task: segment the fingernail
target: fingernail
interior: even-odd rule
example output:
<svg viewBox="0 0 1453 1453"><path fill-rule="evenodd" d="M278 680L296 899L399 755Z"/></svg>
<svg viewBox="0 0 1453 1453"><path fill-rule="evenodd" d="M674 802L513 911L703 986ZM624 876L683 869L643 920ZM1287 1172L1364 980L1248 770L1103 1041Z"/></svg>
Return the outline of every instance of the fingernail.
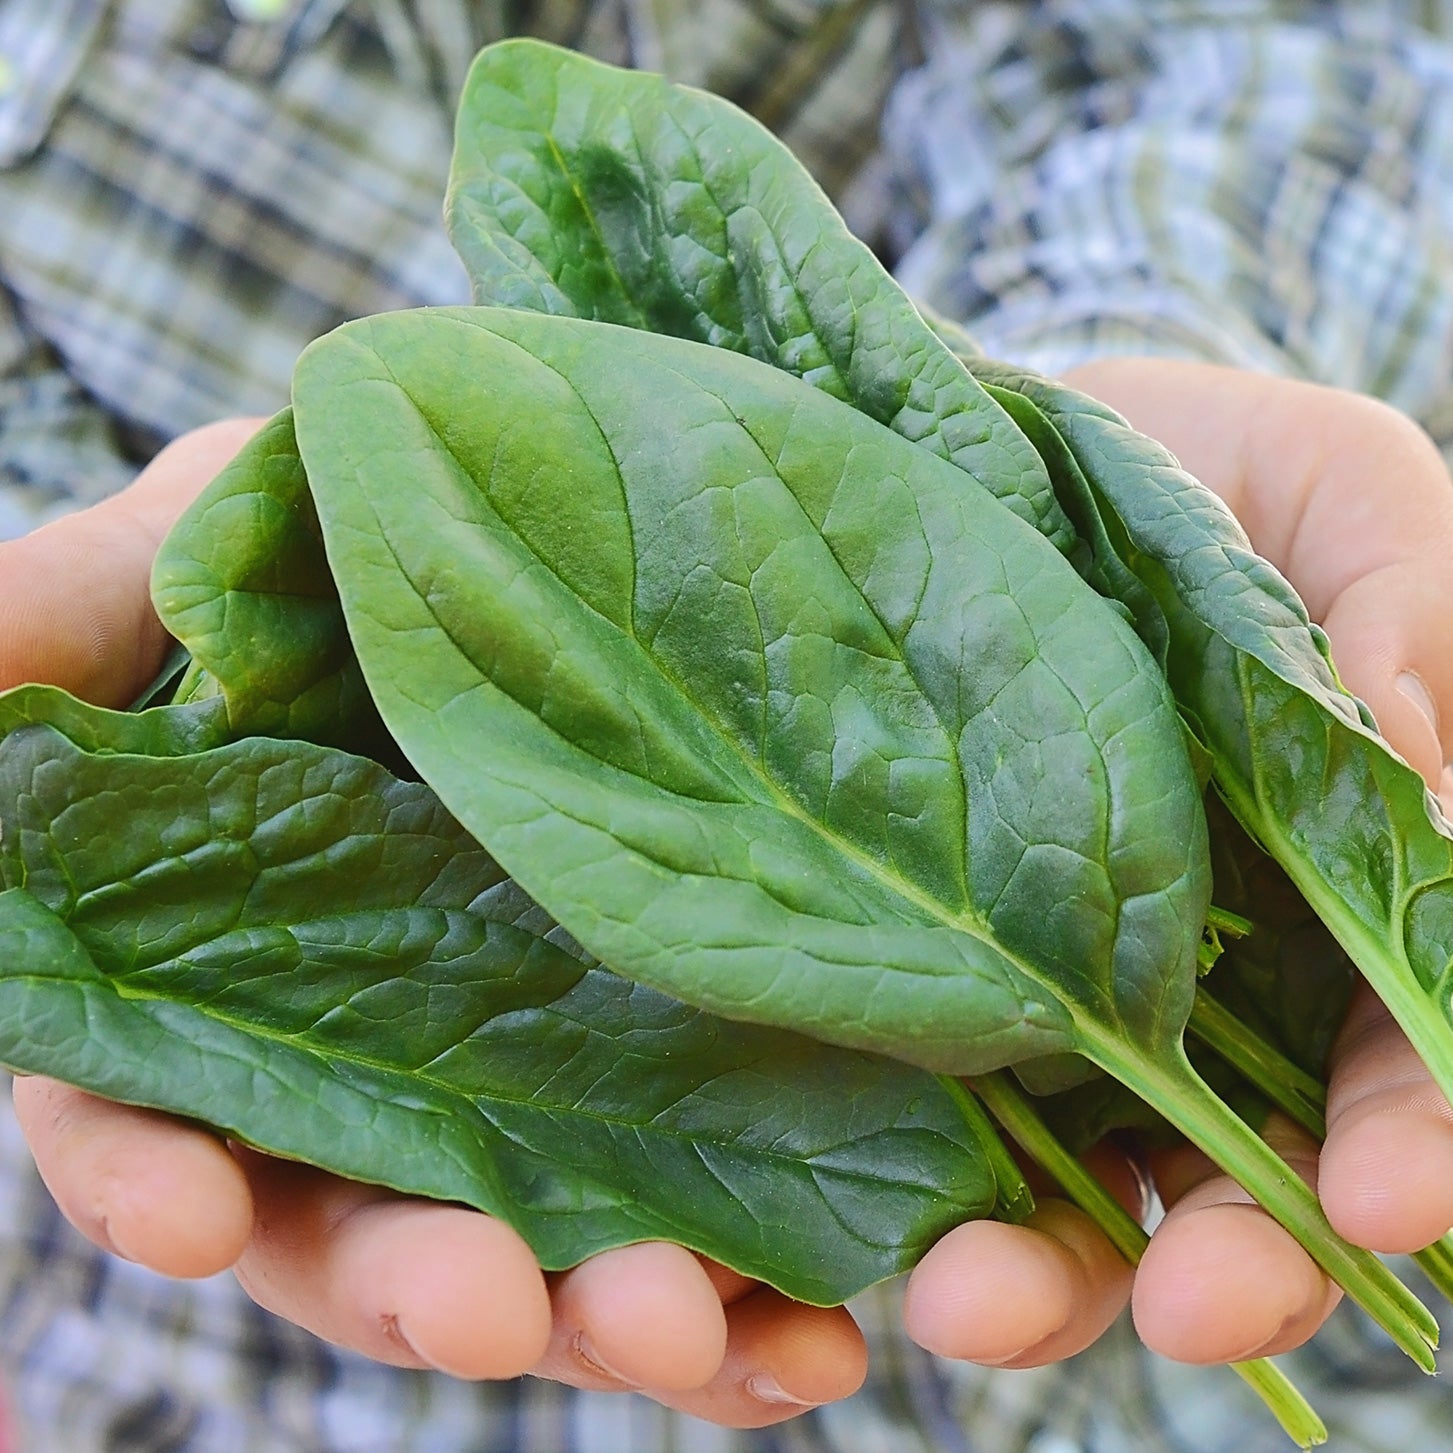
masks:
<svg viewBox="0 0 1453 1453"><path fill-rule="evenodd" d="M413 1345L405 1333L396 1314L388 1313L379 1318L383 1333L388 1340L428 1365L433 1366Z"/></svg>
<svg viewBox="0 0 1453 1453"><path fill-rule="evenodd" d="M1007 1366L1015 1362L1031 1350L1032 1344L992 1359L984 1358L975 1359L977 1364L986 1367L994 1368Z"/></svg>
<svg viewBox="0 0 1453 1453"><path fill-rule="evenodd" d="M635 1381L621 1374L599 1355L590 1339L584 1332L578 1332L572 1340L572 1349L575 1356L589 1371L627 1387L636 1387Z"/></svg>
<svg viewBox="0 0 1453 1453"><path fill-rule="evenodd" d="M1394 684L1400 693L1417 707L1424 714L1436 734L1439 727L1439 715L1437 705L1430 691L1420 675L1411 670L1402 670L1394 679Z"/></svg>
<svg viewBox="0 0 1453 1453"><path fill-rule="evenodd" d="M786 1391L772 1374L764 1371L751 1375L746 1381L745 1386L748 1393L758 1400L774 1406L792 1406L806 1408L816 1406L814 1402L802 1399Z"/></svg>

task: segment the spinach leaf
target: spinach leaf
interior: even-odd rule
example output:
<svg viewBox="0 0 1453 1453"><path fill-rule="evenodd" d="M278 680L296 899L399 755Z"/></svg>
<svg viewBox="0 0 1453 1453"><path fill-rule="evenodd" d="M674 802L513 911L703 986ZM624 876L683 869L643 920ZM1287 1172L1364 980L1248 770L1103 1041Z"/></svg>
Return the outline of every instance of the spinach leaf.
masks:
<svg viewBox="0 0 1453 1453"><path fill-rule="evenodd" d="M1251 837L1275 858L1399 1022L1443 1092L1453 1097L1453 830L1419 776L1381 737L1365 707L1338 681L1323 634L1288 583L1252 550L1241 527L1216 497L1185 472L1164 448L1134 431L1114 411L1054 381L977 361L972 366L993 382L1014 388L1039 409L1067 444L1102 511L1125 540L1125 561L1157 595L1170 633L1165 669L1184 716L1210 756L1215 786Z"/></svg>
<svg viewBox="0 0 1453 1453"><path fill-rule="evenodd" d="M1169 694L1130 630L1037 534L942 461L786 375L730 353L649 334L504 310L436 310L351 324L309 348L294 376L298 434L354 642L380 709L411 760L467 824L533 861L544 886L573 900L593 876L612 886L590 918L611 963L649 957L660 980L732 1015L788 1017L783 992L813 1027L960 1073L1073 1045L1072 1016L1045 994L1041 971L1130 1036L1173 1041L1188 1008L1207 879L1203 819ZM883 975L902 958L899 989L881 993ZM706 886L731 900L707 918ZM833 983L815 983L817 961L835 965ZM1046 961L1026 978L1022 954Z"/></svg>
<svg viewBox="0 0 1453 1453"><path fill-rule="evenodd" d="M1046 416L1019 392L991 382L996 365L990 362L983 364L985 390L1015 421L1043 458L1060 502L1076 531L1079 548L1066 553L1084 579L1106 600L1120 607L1163 670L1169 645L1168 632L1161 604L1125 561L1128 549L1116 517L1102 512L1070 449Z"/></svg>
<svg viewBox="0 0 1453 1453"><path fill-rule="evenodd" d="M183 756L223 744L230 735L223 705L217 698L202 699L184 706L159 705L136 711L114 711L86 704L59 687L33 683L0 692L0 739L29 725L51 725L86 750L99 753L132 752L156 756Z"/></svg>
<svg viewBox="0 0 1453 1453"><path fill-rule="evenodd" d="M936 335L870 250L855 237L792 153L752 118L720 98L652 75L622 70L537 41L520 39L489 46L476 59L461 95L446 211L451 238L472 277L476 302L596 320L690 339L749 355L794 374L958 465L1067 551L1075 540L1034 451Z"/></svg>
<svg viewBox="0 0 1453 1453"><path fill-rule="evenodd" d="M351 632L379 710L412 763L535 899L617 971L711 1010L957 1073L975 1073L1049 1052L1077 1051L1145 1096L1252 1191L1422 1365L1431 1366L1432 1318L1378 1261L1337 1238L1311 1191L1196 1076L1181 1048L1209 882L1200 792L1164 680L1131 628L1036 531L942 460L789 375L727 350L598 323L504 310L461 308L347 324L306 351L293 380L298 438Z"/></svg>
<svg viewBox="0 0 1453 1453"><path fill-rule="evenodd" d="M385 737L349 642L293 433L291 411L285 410L265 425L209 485L166 536L152 569L152 600L163 623L191 654L191 664L173 696L177 702L217 697L224 703L231 734L294 737L386 755Z"/></svg>
<svg viewBox="0 0 1453 1453"><path fill-rule="evenodd" d="M603 1247L667 1236L814 1303L834 1303L912 1264L946 1229L993 1206L995 1180L953 1097L930 1076L878 1057L827 1048L795 1034L727 1023L602 970L524 895L423 787L343 752L258 738L183 757L83 749L49 725L22 725L0 744L0 794L8 805L0 851L0 1061L15 1070L49 1073L107 1096L192 1116L257 1146L359 1179L486 1209L515 1224L547 1267L564 1267ZM97 714L92 738L103 738L117 714Z"/></svg>

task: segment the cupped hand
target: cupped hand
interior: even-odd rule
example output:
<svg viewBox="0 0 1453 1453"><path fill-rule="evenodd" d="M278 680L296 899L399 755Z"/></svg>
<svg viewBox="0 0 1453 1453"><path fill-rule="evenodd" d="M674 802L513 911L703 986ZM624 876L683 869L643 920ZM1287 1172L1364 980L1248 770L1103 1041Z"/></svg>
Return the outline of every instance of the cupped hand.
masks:
<svg viewBox="0 0 1453 1453"><path fill-rule="evenodd" d="M1445 624L1453 615L1453 482L1431 441L1410 420L1379 402L1342 391L1225 368L1157 359L1116 359L1083 366L1065 380L1121 412L1134 426L1162 442L1236 513L1256 548L1288 577L1328 635L1343 683L1368 703L1393 746L1453 805L1453 660ZM1063 1203L1046 1199L1028 1231L984 1223L962 1226L941 1241L910 1277L905 1313L910 1334L933 1351L1017 1368L1042 1364L1082 1349L1118 1308L1117 1290L1129 1290L1137 1332L1151 1349L1178 1360L1214 1364L1285 1352L1309 1339L1337 1304L1339 1292L1298 1243L1199 1151L1184 1148L1152 1156L1146 1165L1166 1212L1132 1281L1085 1219ZM1417 1251L1453 1227L1453 1113L1381 1003L1362 986L1329 1059L1328 1135L1323 1148L1279 1117L1268 1124L1267 1139L1314 1185L1334 1227L1357 1245L1386 1253ZM1104 1151L1101 1168L1125 1181Z"/></svg>
<svg viewBox="0 0 1453 1453"><path fill-rule="evenodd" d="M648 1243L604 1253L563 1274L545 1275L520 1235L494 1218L460 1207L407 1198L228 1144L200 1127L148 1110L118 1105L40 1076L15 1080L14 1107L40 1171L66 1218L99 1246L173 1277L200 1277L230 1268L257 1303L335 1344L402 1367L432 1367L463 1378L506 1378L529 1371L588 1389L641 1388L662 1402L726 1425L764 1426L852 1392L864 1378L865 1350L857 1327L845 1310L809 1308L671 1244ZM0 546L0 689L26 681L50 681L98 704L120 706L136 697L160 666L167 640L149 604L148 579L155 548L179 513L262 421L237 419L191 433L165 450L122 495Z"/></svg>

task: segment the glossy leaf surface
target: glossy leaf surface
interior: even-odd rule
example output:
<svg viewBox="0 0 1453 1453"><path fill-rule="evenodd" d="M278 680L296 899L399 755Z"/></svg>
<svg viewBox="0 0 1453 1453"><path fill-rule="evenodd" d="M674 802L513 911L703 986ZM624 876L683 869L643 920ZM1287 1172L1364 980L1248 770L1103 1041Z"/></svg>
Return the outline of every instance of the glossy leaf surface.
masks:
<svg viewBox="0 0 1453 1453"><path fill-rule="evenodd" d="M298 437L355 648L383 717L416 769L537 900L619 972L728 1017L776 1024L949 1072L972 1072L1047 1053L1077 1049L1150 1100L1278 1217L1420 1365L1429 1366L1437 1323L1377 1259L1337 1238L1310 1189L1194 1074L1181 1046L1208 886L1200 792L1164 679L1121 614L1088 588L1057 549L959 470L788 374L726 350L594 322L476 308L395 315L346 326L307 350L294 377Z"/></svg>
<svg viewBox="0 0 1453 1453"><path fill-rule="evenodd" d="M1340 686L1323 636L1288 583L1252 550L1238 523L1212 493L1186 474L1163 448L1135 432L1115 412L1055 382L975 363L987 378L1019 390L1042 412L1069 447L1105 511L1125 534L1130 562L1160 601L1171 637L1166 670L1185 715L1210 755L1215 784L1247 831L1277 860L1401 1024L1446 1094L1453 1093L1453 832L1419 776L1381 737L1363 705Z"/></svg>
<svg viewBox="0 0 1453 1453"><path fill-rule="evenodd" d="M1148 1048L1176 1046L1189 1001L1206 890L1204 818L1165 685L1132 633L1038 534L943 461L787 375L720 349L572 320L480 308L383 317L344 327L305 354L294 380L298 435L354 641L384 718L418 770L536 897L618 970L723 1014L783 1024L948 1071L971 1071L1077 1045L1081 1020Z"/></svg>
<svg viewBox="0 0 1453 1453"><path fill-rule="evenodd" d="M720 98L640 72L622 70L537 41L521 39L490 46L475 61L461 97L446 214L452 241L470 271L477 302L614 323L739 351L790 372L957 464L1066 550L1075 539L1035 452L936 335L871 251L855 237L795 157L757 121Z"/></svg>
<svg viewBox="0 0 1453 1453"><path fill-rule="evenodd" d="M50 726L19 728L0 747L0 790L8 804L0 863L0 1060L14 1070L50 1073L104 1095L193 1116L262 1148L399 1190L472 1204L516 1224L548 1268L566 1266L603 1247L666 1236L814 1302L836 1302L912 1263L948 1228L993 1206L995 1182L954 1101L931 1076L883 1059L830 1048L792 1034L721 1021L596 968L457 825L428 790L345 753L261 738L182 758L83 751Z"/></svg>

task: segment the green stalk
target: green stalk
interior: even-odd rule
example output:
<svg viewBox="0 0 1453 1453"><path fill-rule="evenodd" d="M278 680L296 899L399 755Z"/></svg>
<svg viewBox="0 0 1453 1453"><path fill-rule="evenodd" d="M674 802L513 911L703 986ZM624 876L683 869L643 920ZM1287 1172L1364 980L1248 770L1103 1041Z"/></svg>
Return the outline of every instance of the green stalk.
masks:
<svg viewBox="0 0 1453 1453"><path fill-rule="evenodd" d="M1301 1243L1303 1247L1412 1360L1429 1373L1436 1371L1437 1322L1425 1306L1371 1253L1347 1243L1330 1225L1315 1195L1302 1179L1205 1084L1178 1047L1162 1062L1131 1055L1126 1047L1092 1026L1081 1027L1086 1054L1157 1109Z"/></svg>
<svg viewBox="0 0 1453 1453"><path fill-rule="evenodd" d="M1211 903L1206 910L1206 925L1220 934L1237 939L1249 936L1255 929L1254 921L1247 917Z"/></svg>
<svg viewBox="0 0 1453 1453"><path fill-rule="evenodd" d="M1197 990L1188 1029L1237 1071L1279 1109L1319 1141L1326 1138L1324 1086L1225 1009L1201 986ZM1412 1256L1438 1292L1453 1303L1453 1232Z"/></svg>
<svg viewBox="0 0 1453 1453"><path fill-rule="evenodd" d="M1251 1030L1199 985L1188 1024L1190 1032L1215 1052L1295 1122L1320 1141L1325 1137L1325 1091L1318 1081Z"/></svg>
<svg viewBox="0 0 1453 1453"><path fill-rule="evenodd" d="M1035 1210L1035 1200L1020 1166L1004 1145L997 1128L978 1097L971 1093L959 1079L948 1075L938 1075L940 1084L957 1105L965 1121L974 1132L994 1174L997 1188L994 1219L1013 1224L1022 1224Z"/></svg>
<svg viewBox="0 0 1453 1453"><path fill-rule="evenodd" d="M1223 951L1222 938L1243 938L1253 931L1254 925L1251 920L1228 910L1222 909L1213 904L1207 908L1201 943L1197 949L1198 973L1205 974L1214 966Z"/></svg>
<svg viewBox="0 0 1453 1453"><path fill-rule="evenodd" d="M1065 1147L1060 1143L1007 1074L999 1072L974 1079L973 1088L1016 1143L1042 1167L1088 1215L1132 1266L1138 1265L1149 1239L1145 1231ZM1327 1441L1326 1425L1292 1382L1272 1361L1263 1358L1232 1363L1230 1368L1254 1390L1299 1448L1308 1449Z"/></svg>
<svg viewBox="0 0 1453 1453"><path fill-rule="evenodd" d="M1453 1233L1449 1233L1427 1247L1414 1254L1413 1259L1419 1266L1437 1291L1447 1300L1453 1301Z"/></svg>

